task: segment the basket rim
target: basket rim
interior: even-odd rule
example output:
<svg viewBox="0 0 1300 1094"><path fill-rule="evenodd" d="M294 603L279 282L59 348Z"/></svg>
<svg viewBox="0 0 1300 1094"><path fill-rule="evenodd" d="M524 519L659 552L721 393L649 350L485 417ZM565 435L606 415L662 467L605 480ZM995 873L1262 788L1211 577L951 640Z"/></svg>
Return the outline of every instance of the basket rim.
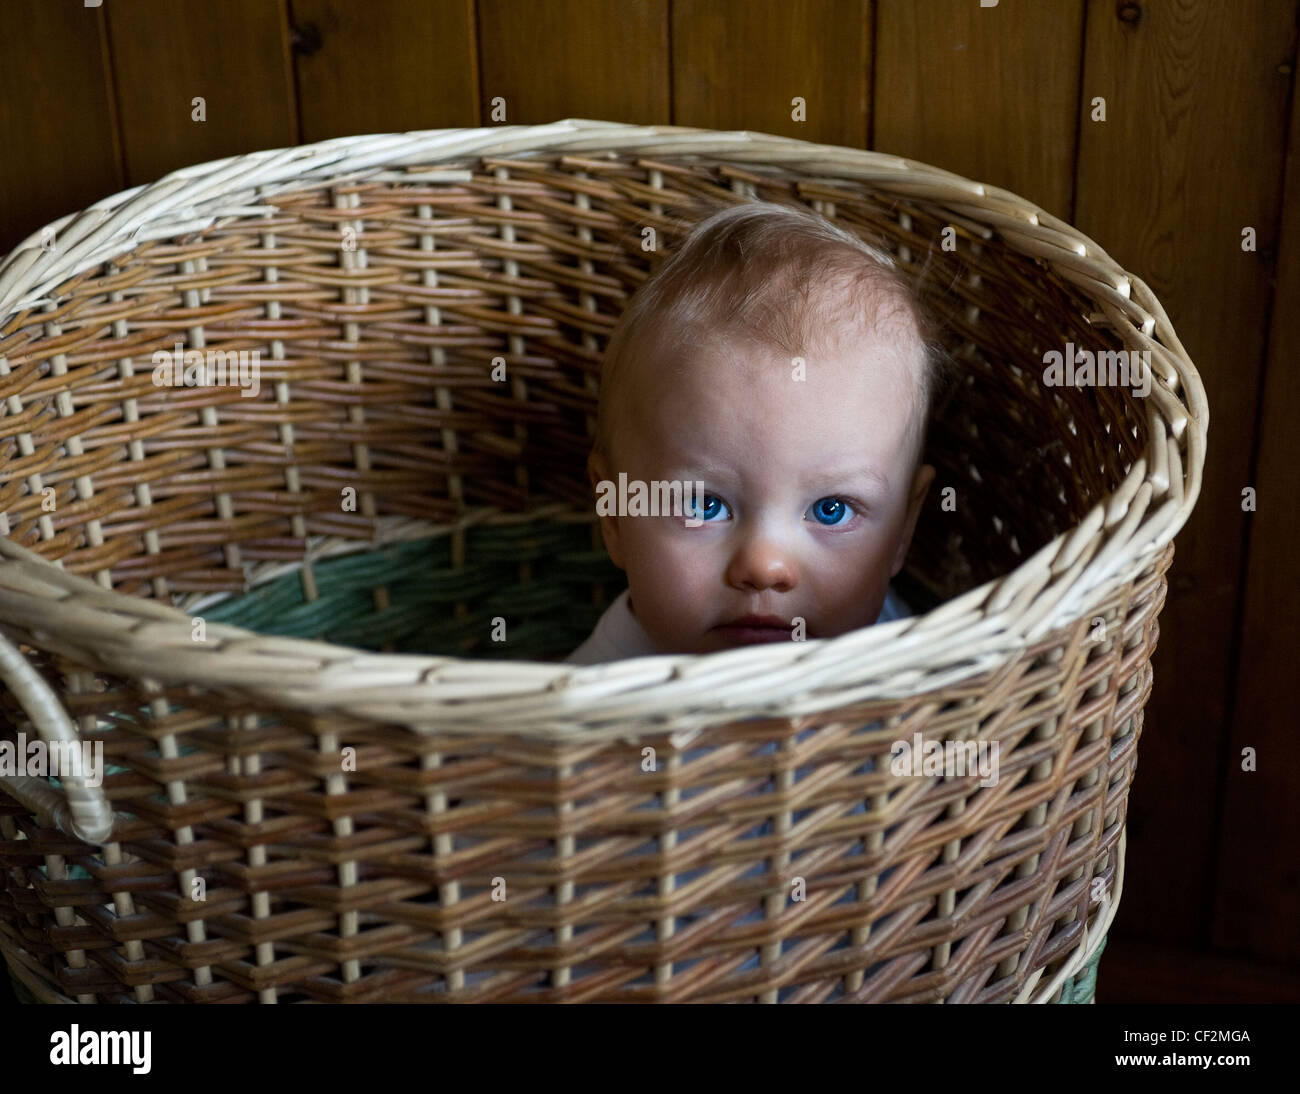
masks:
<svg viewBox="0 0 1300 1094"><path fill-rule="evenodd" d="M8 632L134 678L211 687L263 703L408 725L419 730L563 738L643 735L654 726L687 740L706 727L748 716L803 716L858 702L910 698L995 670L1127 584L1166 553L1199 497L1210 411L1202 381L1155 294L1086 235L1011 192L899 156L766 134L571 118L549 124L444 129L343 137L194 164L63 217L32 234L0 263L0 331L22 312L58 303L58 285L145 242L206 228L224 218L273 210L273 195L315 182L410 179L398 169L476 157L588 154L707 158L707 162L773 166L799 177L851 181L938 203L1002 235L1009 246L1040 258L1086 293L1109 323L1152 355L1148 445L1120 485L1076 523L1009 572L923 614L825 639L754 646L703 654L662 654L587 666L368 652L327 642L262 636L239 627L212 624L205 644L191 641L192 615L176 607L108 590L0 536L0 623ZM68 248L57 253L40 245L52 228ZM463 515L456 528L484 519L478 511Z"/></svg>

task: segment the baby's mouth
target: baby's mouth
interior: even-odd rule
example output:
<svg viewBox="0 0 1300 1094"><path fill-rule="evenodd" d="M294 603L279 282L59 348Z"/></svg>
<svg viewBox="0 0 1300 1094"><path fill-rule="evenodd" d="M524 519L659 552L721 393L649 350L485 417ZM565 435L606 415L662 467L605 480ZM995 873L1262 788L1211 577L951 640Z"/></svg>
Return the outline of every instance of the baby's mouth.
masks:
<svg viewBox="0 0 1300 1094"><path fill-rule="evenodd" d="M790 640L792 632L792 624L774 616L747 615L717 626L712 629L731 644L751 644Z"/></svg>

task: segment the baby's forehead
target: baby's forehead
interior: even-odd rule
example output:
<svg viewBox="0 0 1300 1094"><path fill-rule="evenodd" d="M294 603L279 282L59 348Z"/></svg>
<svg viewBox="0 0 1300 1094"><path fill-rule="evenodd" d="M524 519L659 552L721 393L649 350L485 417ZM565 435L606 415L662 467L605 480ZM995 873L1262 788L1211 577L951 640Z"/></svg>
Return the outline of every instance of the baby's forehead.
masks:
<svg viewBox="0 0 1300 1094"><path fill-rule="evenodd" d="M923 390L926 350L915 324L908 316L896 316L873 326L841 320L809 331L804 337L773 342L741 332L721 330L643 369L669 384L707 377L711 381L747 383L764 377L806 379L827 371L843 382L857 374L865 380L883 379L892 384L903 382L908 389Z"/></svg>

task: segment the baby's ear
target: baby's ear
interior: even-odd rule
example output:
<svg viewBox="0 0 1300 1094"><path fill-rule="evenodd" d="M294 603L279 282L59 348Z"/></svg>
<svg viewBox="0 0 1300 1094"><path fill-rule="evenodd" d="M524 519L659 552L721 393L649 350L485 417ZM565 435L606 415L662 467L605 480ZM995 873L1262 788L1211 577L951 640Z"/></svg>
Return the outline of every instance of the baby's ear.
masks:
<svg viewBox="0 0 1300 1094"><path fill-rule="evenodd" d="M891 577L897 576L904 564L924 500L935 477L935 468L927 463L918 467L914 477L908 503L908 509L891 570Z"/></svg>
<svg viewBox="0 0 1300 1094"><path fill-rule="evenodd" d="M626 569L622 556L617 516L613 514L603 514L600 500L603 494L608 494L609 486L602 492L601 486L602 482L612 485L612 480L608 473L603 458L594 451L589 455L587 465L588 475L596 500L597 511L600 516L601 530L605 545L612 562L620 569ZM616 495L613 500L617 501Z"/></svg>

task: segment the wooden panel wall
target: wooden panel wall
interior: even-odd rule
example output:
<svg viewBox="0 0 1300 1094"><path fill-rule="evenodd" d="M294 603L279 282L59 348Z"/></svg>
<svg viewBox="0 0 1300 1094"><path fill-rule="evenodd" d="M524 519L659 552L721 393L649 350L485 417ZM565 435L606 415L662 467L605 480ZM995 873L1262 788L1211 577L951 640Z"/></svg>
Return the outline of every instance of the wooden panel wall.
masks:
<svg viewBox="0 0 1300 1094"><path fill-rule="evenodd" d="M0 37L10 45L0 66L0 253L5 253L37 228L125 187L114 107L111 98L103 10L42 0L9 0L0 13Z"/></svg>
<svg viewBox="0 0 1300 1094"><path fill-rule="evenodd" d="M503 100L505 124L538 124L568 117L606 118L650 125L670 117L669 0L626 0L620 4L602 0L553 0L544 4L521 5L510 0L479 0L480 99L483 124L493 124L493 101Z"/></svg>
<svg viewBox="0 0 1300 1094"><path fill-rule="evenodd" d="M1025 0L1001 0L995 8L984 8L969 0L877 0L878 43L874 101L873 148L924 161L1015 192L1064 220L1070 217L1083 27L1082 0L1056 0L1048 5Z"/></svg>
<svg viewBox="0 0 1300 1094"><path fill-rule="evenodd" d="M744 4L719 4L704 0L678 0L672 6L672 78L675 124L716 129L745 129L817 142L865 148L868 136L868 91L871 72L871 17L867 0L757 0ZM801 108L802 120L796 120L796 106Z"/></svg>
<svg viewBox="0 0 1300 1094"><path fill-rule="evenodd" d="M110 0L104 5L112 60L112 75L117 94L128 185L150 182L179 167L254 150L292 145L299 140L283 0L223 0L218 5L204 0ZM194 99L203 99L204 120L196 120Z"/></svg>
<svg viewBox="0 0 1300 1094"><path fill-rule="evenodd" d="M303 143L353 134L478 125L478 57L474 0L292 0Z"/></svg>
<svg viewBox="0 0 1300 1094"><path fill-rule="evenodd" d="M1268 332L1269 345L1256 433L1258 445L1244 482L1258 490L1257 512L1240 515L1229 507L1225 527L1244 525L1248 547L1236 604L1240 643L1230 704L1231 731L1219 770L1225 785L1219 834L1212 944L1224 951L1271 955L1300 961L1300 763L1296 758L1297 715L1290 690L1300 649L1300 583L1296 576L1295 549L1300 542L1300 509L1296 504L1297 469L1300 465L1300 309L1300 110L1292 104L1279 252ZM1241 507L1225 488L1224 505ZM1250 770L1246 750L1254 751L1254 771Z"/></svg>
<svg viewBox="0 0 1300 1094"><path fill-rule="evenodd" d="M1291 424L1300 416L1300 314L1300 111L1292 104L1300 0L1052 0L997 0L725 0L103 0L4 0L0 35L8 46L0 81L0 252L58 216L189 163L352 133L479 125L541 123L569 116L761 131L906 155L1015 191L1077 225L1157 292L1205 380L1213 412L1200 507L1179 537L1130 817L1129 868L1116 934L1273 960L1300 961L1300 874L1295 855L1300 776L1288 739L1297 721L1290 692L1300 598L1290 553L1300 529L1292 497L1300 454ZM1244 487L1258 489L1258 513L1241 511ZM1257 749L1257 772L1241 770L1244 747ZM193 97L205 97L206 121L192 120ZM1256 230L1256 250L1241 249L1245 227ZM1093 98L1105 98L1105 121L1093 120Z"/></svg>
<svg viewBox="0 0 1300 1094"><path fill-rule="evenodd" d="M1206 853L1216 842L1226 767L1226 733L1236 665L1234 638L1248 518L1241 510L1241 490L1254 480L1251 474L1285 143L1290 74L1278 72L1293 41L1296 7L1292 0L1258 0L1247 19L1235 4L1188 2L1147 3L1127 22L1110 0L1092 0L1088 12L1075 223L1155 290L1204 380L1211 412L1207 463L1199 505L1179 536L1155 664L1155 684L1132 802L1123 927L1171 942L1192 944L1209 937L1216 855ZM1242 228L1257 228L1260 251L1242 252ZM1093 96L1106 100L1106 121L1090 120Z"/></svg>

